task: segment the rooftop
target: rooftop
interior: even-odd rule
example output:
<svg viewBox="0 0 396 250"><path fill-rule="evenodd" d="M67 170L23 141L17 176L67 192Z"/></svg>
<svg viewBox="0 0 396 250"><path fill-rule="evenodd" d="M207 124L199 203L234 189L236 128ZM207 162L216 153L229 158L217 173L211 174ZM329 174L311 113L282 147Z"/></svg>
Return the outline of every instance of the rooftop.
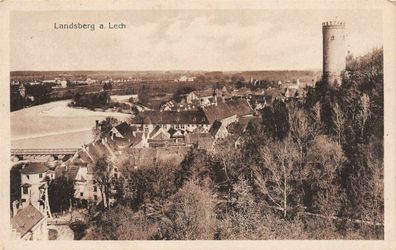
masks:
<svg viewBox="0 0 396 250"><path fill-rule="evenodd" d="M234 115L241 116L247 115L253 112L250 106L246 100L237 100L235 101L230 101L211 106L205 107L203 110L210 124L211 124L216 120L220 120Z"/></svg>
<svg viewBox="0 0 396 250"><path fill-rule="evenodd" d="M30 174L38 174L46 172L48 170L46 165L44 164L46 163L36 162L28 162L21 171L21 174L29 175Z"/></svg>
<svg viewBox="0 0 396 250"><path fill-rule="evenodd" d="M132 119L132 124L208 124L208 121L205 116L204 112L200 111L179 111L181 112L175 111L147 111L139 113L136 117Z"/></svg>
<svg viewBox="0 0 396 250"><path fill-rule="evenodd" d="M30 204L26 207L18 211L18 213L12 218L11 219L11 224L12 228L16 230L21 236L22 237L44 218L44 215L38 210L35 207Z"/></svg>
<svg viewBox="0 0 396 250"><path fill-rule="evenodd" d="M115 127L117 130L123 137L128 138L133 136L133 132L136 131L136 127L133 127L128 124L129 123L123 122L121 123Z"/></svg>

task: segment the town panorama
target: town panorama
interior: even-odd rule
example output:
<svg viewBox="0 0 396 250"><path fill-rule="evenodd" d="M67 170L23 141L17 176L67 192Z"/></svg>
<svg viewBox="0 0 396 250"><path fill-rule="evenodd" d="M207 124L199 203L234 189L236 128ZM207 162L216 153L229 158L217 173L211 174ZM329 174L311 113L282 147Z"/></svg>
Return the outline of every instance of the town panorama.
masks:
<svg viewBox="0 0 396 250"><path fill-rule="evenodd" d="M12 71L10 77L11 121L10 220L13 238L27 240L139 240L316 239L384 239L383 140L383 48L375 48L367 54L356 57L346 51L345 21L325 20L317 25L322 32L323 60L323 70L290 71Z"/></svg>

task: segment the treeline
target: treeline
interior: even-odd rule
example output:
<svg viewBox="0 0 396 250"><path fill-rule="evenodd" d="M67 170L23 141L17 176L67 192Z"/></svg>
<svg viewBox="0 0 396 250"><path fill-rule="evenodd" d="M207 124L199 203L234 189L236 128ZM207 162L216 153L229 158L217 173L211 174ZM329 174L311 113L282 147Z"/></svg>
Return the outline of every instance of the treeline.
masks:
<svg viewBox="0 0 396 250"><path fill-rule="evenodd" d="M151 167L136 169L133 162L125 161L120 164L123 178L117 180L118 206L103 212L100 217L91 222L93 226L86 239L170 239L182 240L191 239L384 239L384 172L383 151L384 147L383 86L383 49L378 49L363 57L350 58L342 86L337 89L318 82L316 90L311 88L305 100L285 102L275 101L272 107L265 108L262 112L262 122L258 124L249 123L245 129L241 129L233 135L217 143L215 154L193 148L180 165L169 164L157 164ZM235 147L237 137L239 146Z"/></svg>
<svg viewBox="0 0 396 250"><path fill-rule="evenodd" d="M51 94L51 88L50 86L40 85L32 85L26 84L25 87L26 96L31 96L29 97L21 96L19 90L18 91L19 85L12 85L10 88L10 110L13 111L21 109L30 106L39 105L51 101L50 92Z"/></svg>
<svg viewBox="0 0 396 250"><path fill-rule="evenodd" d="M70 105L72 106L79 107L83 107L91 109L100 108L106 109L109 108L110 101L111 101L109 93L106 91L101 91L103 92L87 94L86 93L82 94L78 93L75 94Z"/></svg>

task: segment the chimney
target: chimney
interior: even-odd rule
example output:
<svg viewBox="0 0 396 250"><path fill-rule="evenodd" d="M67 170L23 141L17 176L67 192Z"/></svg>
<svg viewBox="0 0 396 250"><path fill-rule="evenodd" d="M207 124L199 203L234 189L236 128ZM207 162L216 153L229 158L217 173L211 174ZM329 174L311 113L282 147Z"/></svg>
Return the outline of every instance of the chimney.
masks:
<svg viewBox="0 0 396 250"><path fill-rule="evenodd" d="M12 216L14 217L16 215L18 210L19 204L18 200L14 200L12 203Z"/></svg>

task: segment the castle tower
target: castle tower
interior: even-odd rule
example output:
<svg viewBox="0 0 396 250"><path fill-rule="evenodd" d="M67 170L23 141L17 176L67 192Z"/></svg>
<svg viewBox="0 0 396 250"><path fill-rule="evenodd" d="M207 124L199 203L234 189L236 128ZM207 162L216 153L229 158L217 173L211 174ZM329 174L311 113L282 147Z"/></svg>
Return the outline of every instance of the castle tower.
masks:
<svg viewBox="0 0 396 250"><path fill-rule="evenodd" d="M346 64L346 59L345 32L345 23L342 21L328 21L322 23L323 45L323 81L330 85L335 86L339 86L341 83L341 73L345 70Z"/></svg>

